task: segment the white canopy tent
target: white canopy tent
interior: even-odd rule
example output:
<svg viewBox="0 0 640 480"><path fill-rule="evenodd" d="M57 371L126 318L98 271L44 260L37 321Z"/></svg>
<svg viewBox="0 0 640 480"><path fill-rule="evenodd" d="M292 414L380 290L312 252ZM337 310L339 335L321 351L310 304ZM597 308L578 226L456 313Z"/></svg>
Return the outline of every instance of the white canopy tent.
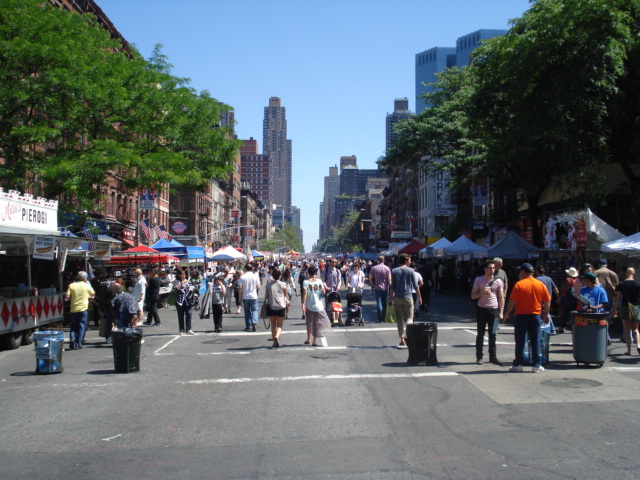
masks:
<svg viewBox="0 0 640 480"><path fill-rule="evenodd" d="M618 253L632 257L640 257L640 232L633 235L601 244L601 252Z"/></svg>
<svg viewBox="0 0 640 480"><path fill-rule="evenodd" d="M449 246L444 248L444 254L452 256L457 255L471 254L474 255L478 254L479 255L486 254L486 249L478 245L464 236L461 236L456 240Z"/></svg>
<svg viewBox="0 0 640 480"><path fill-rule="evenodd" d="M238 251L238 250L230 246L227 246L215 252L212 257L212 260L229 261L241 260L245 260L246 256Z"/></svg>
<svg viewBox="0 0 640 480"><path fill-rule="evenodd" d="M440 257L444 256L444 248L448 247L453 243L444 237L443 237L438 240L420 251L420 257L427 257L431 256Z"/></svg>

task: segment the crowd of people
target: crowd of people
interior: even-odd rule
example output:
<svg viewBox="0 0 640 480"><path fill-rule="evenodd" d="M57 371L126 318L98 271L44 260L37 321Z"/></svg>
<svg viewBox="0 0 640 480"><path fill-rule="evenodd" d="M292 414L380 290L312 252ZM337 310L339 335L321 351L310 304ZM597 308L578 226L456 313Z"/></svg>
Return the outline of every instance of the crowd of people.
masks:
<svg viewBox="0 0 640 480"><path fill-rule="evenodd" d="M432 288L445 293L446 262L433 263L422 260L417 266L407 254L394 257L380 256L376 262L333 258L275 262L251 262L244 265L222 264L211 270L180 268L152 268L145 272L137 268L129 278L113 278L112 270L96 271L91 281L85 272L80 272L67 291L71 312L70 343L71 349L81 349L87 325L89 305L93 300L104 321L104 335L109 343L112 329L141 325L162 327L158 310L168 302L175 305L178 322L178 335L193 335L192 320L194 308L198 310L201 318L212 318L215 334L223 331L224 314L244 314L245 332L256 332L261 310L270 323L274 349L280 347L284 320L289 318L292 298L301 296L302 317L306 322L307 337L304 344L314 345L331 330L332 324L341 323L341 312L329 307L341 301L340 292L364 292L367 281L376 300L377 322L385 321L389 304L394 306L400 347L406 345L405 325L413 322L416 310L429 310ZM516 268L518 279L509 279L501 259L495 258L473 267L467 292L476 305L476 364L483 364L484 336L488 335L489 362L501 366L496 349L496 334L499 324L509 320L514 313L515 359L509 370L516 372L523 371L525 339L529 339L533 372L544 371L537 341L540 328L550 324L557 334L571 329L571 311L608 312L611 321L620 319L628 356L634 340L640 355L639 313L640 287L633 268L626 268L622 281L608 266L606 259L600 259L598 270L588 263L566 269L564 282L558 287L541 264L523 263ZM553 306L557 314L554 326L551 316ZM262 301L259 293L264 285Z"/></svg>

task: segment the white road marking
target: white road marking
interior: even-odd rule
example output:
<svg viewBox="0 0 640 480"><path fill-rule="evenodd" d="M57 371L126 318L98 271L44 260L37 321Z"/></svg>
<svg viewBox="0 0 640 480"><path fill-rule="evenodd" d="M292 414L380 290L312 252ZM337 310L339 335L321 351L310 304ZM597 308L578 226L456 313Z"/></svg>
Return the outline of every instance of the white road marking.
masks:
<svg viewBox="0 0 640 480"><path fill-rule="evenodd" d="M248 355L252 352L247 351L233 352L228 352L222 351L224 352L198 352L197 355L205 356L210 355Z"/></svg>
<svg viewBox="0 0 640 480"><path fill-rule="evenodd" d="M178 384L204 385L205 384L221 384L238 383L261 382L292 381L327 380L343 380L366 379L399 379L446 376L458 376L458 372L422 372L418 373L392 374L362 374L340 375L317 375L281 377L233 378L209 379L183 381L175 382Z"/></svg>
<svg viewBox="0 0 640 480"><path fill-rule="evenodd" d="M626 371L631 372L636 371L640 371L640 367L604 367L608 370L617 371Z"/></svg>
<svg viewBox="0 0 640 480"><path fill-rule="evenodd" d="M161 347L154 352L154 354L157 354L161 351L179 338L181 337L179 335L175 335L175 336Z"/></svg>
<svg viewBox="0 0 640 480"><path fill-rule="evenodd" d="M109 441L119 437L123 435L121 434L119 434L112 437L106 438L101 439L104 441Z"/></svg>

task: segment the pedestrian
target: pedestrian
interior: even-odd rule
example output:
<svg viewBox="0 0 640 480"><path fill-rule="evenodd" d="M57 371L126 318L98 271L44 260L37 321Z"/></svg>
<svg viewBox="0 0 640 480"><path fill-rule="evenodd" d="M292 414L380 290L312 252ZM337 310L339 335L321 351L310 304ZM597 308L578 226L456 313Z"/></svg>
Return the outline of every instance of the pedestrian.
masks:
<svg viewBox="0 0 640 480"><path fill-rule="evenodd" d="M587 272L584 276L583 281L584 285L580 290L580 295L578 303L579 310L591 313L600 313L607 312L609 302L607 294L603 287L596 284L597 278L594 272Z"/></svg>
<svg viewBox="0 0 640 480"><path fill-rule="evenodd" d="M282 275L279 269L274 269L272 273L272 279L266 284L264 300L266 304L267 313L270 320L273 343L272 347L277 348L281 346L279 340L282 330L285 316L290 303L287 284L280 280Z"/></svg>
<svg viewBox="0 0 640 480"><path fill-rule="evenodd" d="M614 322L617 323L615 317L612 316L613 307L613 303L616 293L616 286L620 283L618 275L613 271L608 268L608 260L602 257L598 262L599 268L594 272L598 280L600 285L607 293L608 302L605 308L605 311L610 313L608 321L617 331L622 330L624 333L624 325L614 325ZM624 343L624 336L620 338Z"/></svg>
<svg viewBox="0 0 640 480"><path fill-rule="evenodd" d="M135 272L134 296L138 304L138 311L137 318L142 319L143 315L146 292L147 286L147 280L143 274L142 270L140 268L136 268L134 274Z"/></svg>
<svg viewBox="0 0 640 480"><path fill-rule="evenodd" d="M145 296L147 308L147 320L143 324L147 326L161 327L161 323L158 311L158 308L160 300L160 292L161 280L159 277L159 272L157 268L153 268L150 272Z"/></svg>
<svg viewBox="0 0 640 480"><path fill-rule="evenodd" d="M577 300L575 294L574 296L576 280L579 274L575 267L571 267L565 270L566 276L562 291L562 296L560 302L560 311L559 324L556 329L556 333L564 333L565 329L569 328L569 319L571 312L576 310Z"/></svg>
<svg viewBox="0 0 640 480"><path fill-rule="evenodd" d="M519 281L515 283L507 304L507 309L504 315L503 321L509 320L511 312L515 310L514 332L515 342L515 358L509 372L523 372L524 356L525 338L528 333L531 350L532 366L532 372L536 373L543 372L544 368L540 362L538 332L542 323L548 323L551 298L545 285L534 277L534 267L528 263L524 263L518 267Z"/></svg>
<svg viewBox="0 0 640 480"><path fill-rule="evenodd" d="M130 285L127 289L117 294L114 300L114 310L116 315L118 328L123 329L136 326L139 316L138 303L134 294L135 287Z"/></svg>
<svg viewBox="0 0 640 480"><path fill-rule="evenodd" d="M391 271L391 281L390 292L388 300L388 304L395 304L397 326L400 339L400 346L405 346L406 342L405 327L404 323L413 324L413 312L414 308L413 291L417 293L417 304L421 306L421 297L417 278L413 269L408 266L410 263L410 257L406 254L401 254L399 258L399 266L395 268Z"/></svg>
<svg viewBox="0 0 640 480"><path fill-rule="evenodd" d="M559 291L555 283L552 278L546 275L546 271L543 265L539 264L535 268L536 273L534 277L543 283L547 289L551 298L551 304L558 303L559 301ZM551 324L551 332L555 332L555 328L553 324L553 319L551 313L549 313L549 321Z"/></svg>
<svg viewBox="0 0 640 480"><path fill-rule="evenodd" d="M236 307L236 314L241 314L242 301L240 293L240 288L239 281L243 273L239 269L234 272L234 277L233 286L234 296Z"/></svg>
<svg viewBox="0 0 640 480"><path fill-rule="evenodd" d="M325 310L322 299L326 292L326 287L324 282L315 277L319 270L312 264L308 269L309 278L303 282L302 299L302 309L306 319L307 340L303 343L317 346L317 338L324 337L327 333L331 331L331 325ZM313 336L313 343L310 342Z"/></svg>
<svg viewBox="0 0 640 480"><path fill-rule="evenodd" d="M192 311L191 298L194 288L192 284L186 279L186 275L184 271L180 270L176 275L176 280L174 281L173 288L176 292L176 309L178 317L179 329L179 335L181 336L185 334L194 335L192 328Z"/></svg>
<svg viewBox="0 0 640 480"><path fill-rule="evenodd" d="M330 258L329 261L328 266L324 271L322 276L325 286L326 297L325 301L328 309L330 305L329 298L330 294L337 292L337 295L333 295L334 298L339 296L339 292L342 285L342 276L340 271L336 266L337 262L335 258ZM332 312L332 317L331 319L332 323L339 323L340 315L340 312Z"/></svg>
<svg viewBox="0 0 640 480"><path fill-rule="evenodd" d="M376 305L378 317L378 322L384 322L385 317L388 297L388 293L391 282L391 271L387 265L385 265L385 260L384 256L379 256L377 260L377 265L371 268L369 275L369 281L374 291L376 299Z"/></svg>
<svg viewBox="0 0 640 480"><path fill-rule="evenodd" d="M355 292L356 293L361 293L365 285L365 275L363 272L359 263L355 262L353 266L348 275L347 285L349 293Z"/></svg>
<svg viewBox="0 0 640 480"><path fill-rule="evenodd" d="M208 290L210 305L210 309L213 315L214 329L215 333L221 333L223 324L224 301L226 297L226 289L223 283L225 276L223 272L214 277L213 282L210 282Z"/></svg>
<svg viewBox="0 0 640 480"><path fill-rule="evenodd" d="M498 322L502 320L504 309L504 293L502 281L494 276L495 272L495 261L491 260L487 260L484 265L484 275L477 277L474 281L471 293L471 299L476 300L476 319L477 323L476 346L476 364L483 364L483 349L485 328L488 332L489 342L489 354L490 362L498 366L502 366L502 363L498 360L496 343L497 329Z"/></svg>
<svg viewBox="0 0 640 480"><path fill-rule="evenodd" d="M635 339L638 354L640 354L640 339L639 326L640 318L634 314L640 307L640 282L635 279L635 269L629 266L625 271L625 279L616 286L616 294L613 306L613 317L619 316L623 324L624 330L623 336L627 349L625 355L631 355L631 348L632 340Z"/></svg>
<svg viewBox="0 0 640 480"><path fill-rule="evenodd" d="M256 326L259 319L258 296L258 291L260 287L260 280L258 274L254 272L254 267L250 264L245 265L245 272L238 281L239 291L239 295L242 299L242 305L244 310L245 326L245 331L256 331Z"/></svg>
<svg viewBox="0 0 640 480"><path fill-rule="evenodd" d="M508 291L508 278L506 272L503 267L503 259L499 257L495 257L493 260L495 264L495 271L494 276L500 279L503 285L503 292L505 299Z"/></svg>
<svg viewBox="0 0 640 480"><path fill-rule="evenodd" d="M231 313L231 307L234 295L235 283L234 275L230 269L223 269L223 273L224 275L222 283L225 288L224 308L223 309L224 313L229 314Z"/></svg>
<svg viewBox="0 0 640 480"><path fill-rule="evenodd" d="M65 295L65 299L70 301L70 312L71 316L70 335L70 350L82 349L84 336L87 328L89 301L95 297L95 291L91 286L87 279L87 273L84 271L79 271L75 279L75 282L70 284Z"/></svg>
<svg viewBox="0 0 640 480"><path fill-rule="evenodd" d="M431 291L432 279L432 272L426 260L421 260L420 265L418 269L418 273L422 276L423 280L423 284L420 288L420 291L422 300L422 304L420 308L422 311L429 312L430 304Z"/></svg>
<svg viewBox="0 0 640 480"><path fill-rule="evenodd" d="M286 286L289 300L293 299L293 294L298 295L296 283L292 276L292 272L288 266L282 273L280 279ZM286 308L286 318L289 318L290 301Z"/></svg>
<svg viewBox="0 0 640 480"><path fill-rule="evenodd" d="M309 275L308 273L309 263L305 261L298 275L299 292L302 294L304 281L308 279ZM303 310L301 319L305 319L305 315Z"/></svg>
<svg viewBox="0 0 640 480"><path fill-rule="evenodd" d="M120 290L120 285L113 279L111 269L108 269L102 277L97 292L98 303L104 323L104 335L106 343L111 343L111 332L116 319L113 307L113 300Z"/></svg>

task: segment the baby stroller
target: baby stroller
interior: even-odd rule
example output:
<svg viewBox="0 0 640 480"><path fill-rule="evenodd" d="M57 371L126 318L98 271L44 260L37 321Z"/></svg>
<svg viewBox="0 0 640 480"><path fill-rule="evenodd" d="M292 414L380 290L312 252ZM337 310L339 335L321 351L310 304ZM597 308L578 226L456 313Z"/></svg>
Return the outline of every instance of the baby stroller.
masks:
<svg viewBox="0 0 640 480"><path fill-rule="evenodd" d="M361 305L362 299L362 295L361 291L356 290L351 292L347 294L347 317L346 321L345 326L352 326L354 323L360 326L364 326L364 321L362 315Z"/></svg>
<svg viewBox="0 0 640 480"><path fill-rule="evenodd" d="M332 324L333 324L333 313L338 312L342 312L341 300L341 296L339 292L336 291L328 293L326 301L326 306L327 314ZM340 314L338 317L338 322L339 326L344 326Z"/></svg>

